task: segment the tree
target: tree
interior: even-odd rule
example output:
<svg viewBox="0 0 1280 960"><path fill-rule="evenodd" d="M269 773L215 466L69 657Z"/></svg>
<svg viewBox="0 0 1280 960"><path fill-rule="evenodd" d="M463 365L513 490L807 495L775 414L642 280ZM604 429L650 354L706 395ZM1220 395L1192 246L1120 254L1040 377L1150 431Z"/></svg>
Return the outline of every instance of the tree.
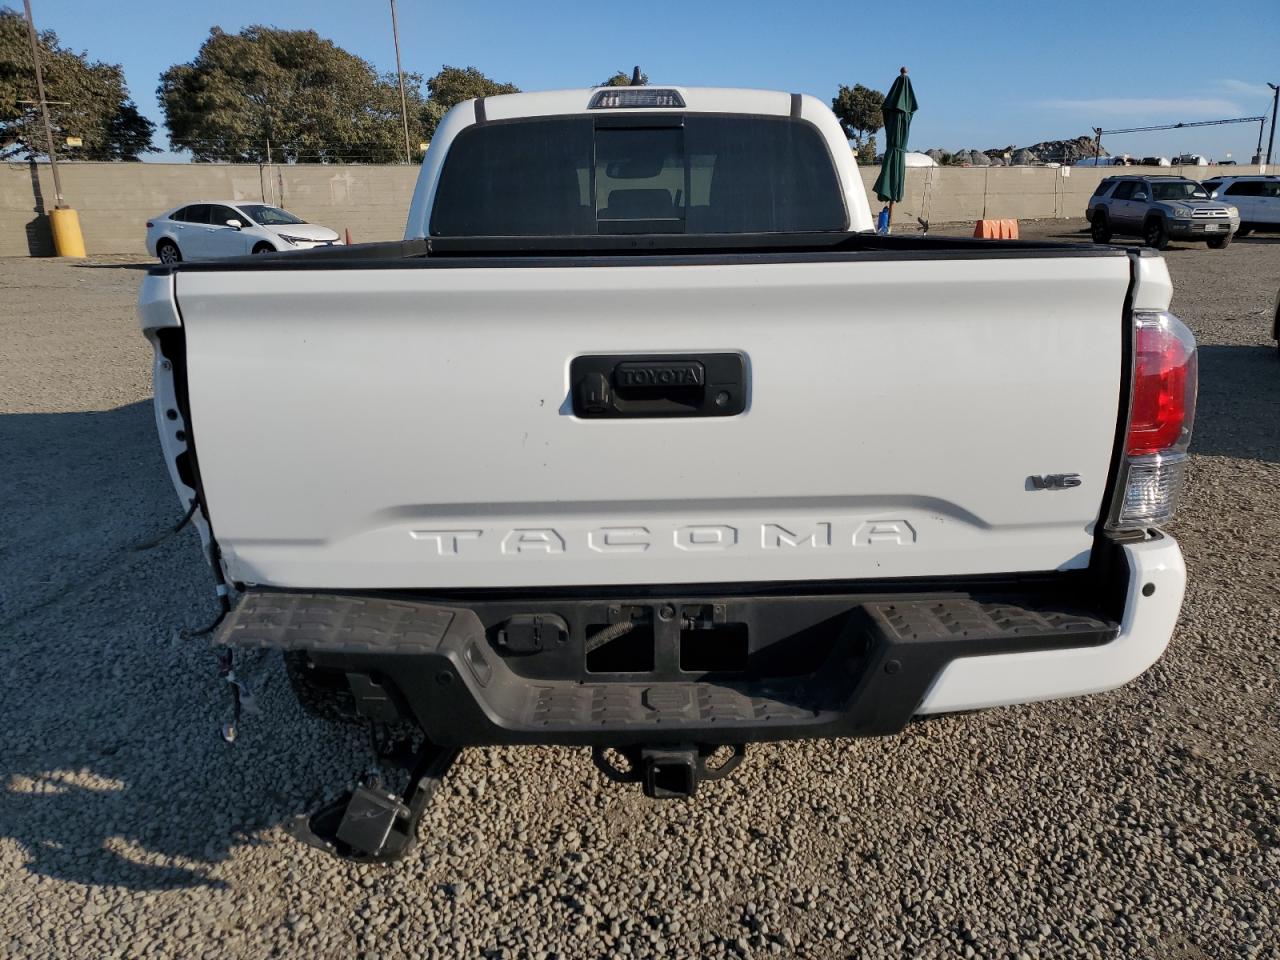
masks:
<svg viewBox="0 0 1280 960"><path fill-rule="evenodd" d="M428 137L433 134L436 126L449 109L466 100L520 92L516 85L493 80L473 66L462 68L444 65L439 72L427 80L428 97L421 111L421 122Z"/></svg>
<svg viewBox="0 0 1280 960"><path fill-rule="evenodd" d="M140 154L157 151L150 141L155 125L140 114L129 96L120 65L88 60L86 52L76 53L61 46L54 31L42 31L38 37L42 70L56 150L61 158L100 160L138 160ZM34 68L25 18L13 10L0 9L0 159L27 159L47 153L43 123L38 110ZM82 138L81 148L58 148L68 135Z"/></svg>
<svg viewBox="0 0 1280 960"><path fill-rule="evenodd" d="M876 136L870 135L865 138L861 144L856 147L856 158L859 165L864 167L876 165L877 145Z"/></svg>
<svg viewBox="0 0 1280 960"><path fill-rule="evenodd" d="M882 111L884 95L859 83L850 88L842 84L832 102L832 107L847 138L852 141L861 163L869 152L870 162L874 162L875 146L874 134L883 124Z"/></svg>
<svg viewBox="0 0 1280 960"><path fill-rule="evenodd" d="M404 160L404 136L396 75L378 73L372 65L312 31L295 31L253 25L233 35L214 27L193 62L173 65L162 74L158 91L173 149L189 149L196 161L267 162L395 162ZM410 142L422 140L420 74L405 74Z"/></svg>
<svg viewBox="0 0 1280 960"><path fill-rule="evenodd" d="M605 87L623 87L632 85L632 78L633 74L620 70L599 85ZM649 79L647 74L641 72L639 85L649 85Z"/></svg>

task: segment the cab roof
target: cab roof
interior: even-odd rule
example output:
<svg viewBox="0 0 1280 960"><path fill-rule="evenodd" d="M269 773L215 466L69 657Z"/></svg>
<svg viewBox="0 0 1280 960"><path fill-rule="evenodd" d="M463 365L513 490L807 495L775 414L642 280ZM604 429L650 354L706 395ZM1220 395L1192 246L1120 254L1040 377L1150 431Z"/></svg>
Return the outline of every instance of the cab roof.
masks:
<svg viewBox="0 0 1280 960"><path fill-rule="evenodd" d="M570 114L629 113L641 108L648 112L698 112L790 116L802 106L829 108L815 97L778 91L735 88L691 87L676 85L650 84L638 87L598 87L498 95L474 101L477 116L489 121L542 116L560 116ZM628 92L654 94L668 91L677 94L684 106L591 107L592 101L600 93Z"/></svg>

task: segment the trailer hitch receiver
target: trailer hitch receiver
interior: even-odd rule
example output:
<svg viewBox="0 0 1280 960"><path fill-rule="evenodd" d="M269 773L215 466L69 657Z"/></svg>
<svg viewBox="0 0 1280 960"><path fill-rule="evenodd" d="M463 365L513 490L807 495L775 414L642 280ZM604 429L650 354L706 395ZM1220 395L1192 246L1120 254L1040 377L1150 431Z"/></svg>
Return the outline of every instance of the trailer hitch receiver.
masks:
<svg viewBox="0 0 1280 960"><path fill-rule="evenodd" d="M643 747L597 748L593 750L593 762L607 779L620 783L639 782L646 795L654 799L679 799L693 797L700 781L723 779L738 766L745 754L745 744L721 745L677 744L668 746Z"/></svg>
<svg viewBox="0 0 1280 960"><path fill-rule="evenodd" d="M655 799L672 799L692 797L696 791L699 777L699 758L695 747L682 748L642 750L643 787L646 795Z"/></svg>

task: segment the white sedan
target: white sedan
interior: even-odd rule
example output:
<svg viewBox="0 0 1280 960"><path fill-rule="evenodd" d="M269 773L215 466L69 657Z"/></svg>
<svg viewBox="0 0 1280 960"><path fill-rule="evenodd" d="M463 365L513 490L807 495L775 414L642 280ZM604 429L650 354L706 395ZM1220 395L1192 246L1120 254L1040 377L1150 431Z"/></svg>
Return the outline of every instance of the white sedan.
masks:
<svg viewBox="0 0 1280 960"><path fill-rule="evenodd" d="M235 201L205 201L176 208L148 221L146 243L148 251L165 263L173 263L188 259L207 259L327 246L343 243L335 231L319 225L311 224L277 207L265 204Z"/></svg>

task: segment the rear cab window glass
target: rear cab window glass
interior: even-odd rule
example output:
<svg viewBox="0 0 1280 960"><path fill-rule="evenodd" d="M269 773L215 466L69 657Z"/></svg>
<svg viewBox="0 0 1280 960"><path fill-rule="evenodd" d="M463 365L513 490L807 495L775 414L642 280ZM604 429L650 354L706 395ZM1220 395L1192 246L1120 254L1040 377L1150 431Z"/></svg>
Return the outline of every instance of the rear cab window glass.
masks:
<svg viewBox="0 0 1280 960"><path fill-rule="evenodd" d="M1093 196L1099 198L1104 197L1114 184L1114 181L1108 180L1103 180L1095 189Z"/></svg>
<svg viewBox="0 0 1280 960"><path fill-rule="evenodd" d="M1118 184L1112 196L1113 200L1126 200L1130 199L1137 185L1135 181L1123 181Z"/></svg>
<svg viewBox="0 0 1280 960"><path fill-rule="evenodd" d="M807 122L781 117L668 114L647 116L553 117L484 124L463 129L450 148L437 189L429 230L433 236L576 236L625 233L755 233L845 230L848 220L832 159L819 132Z"/></svg>

